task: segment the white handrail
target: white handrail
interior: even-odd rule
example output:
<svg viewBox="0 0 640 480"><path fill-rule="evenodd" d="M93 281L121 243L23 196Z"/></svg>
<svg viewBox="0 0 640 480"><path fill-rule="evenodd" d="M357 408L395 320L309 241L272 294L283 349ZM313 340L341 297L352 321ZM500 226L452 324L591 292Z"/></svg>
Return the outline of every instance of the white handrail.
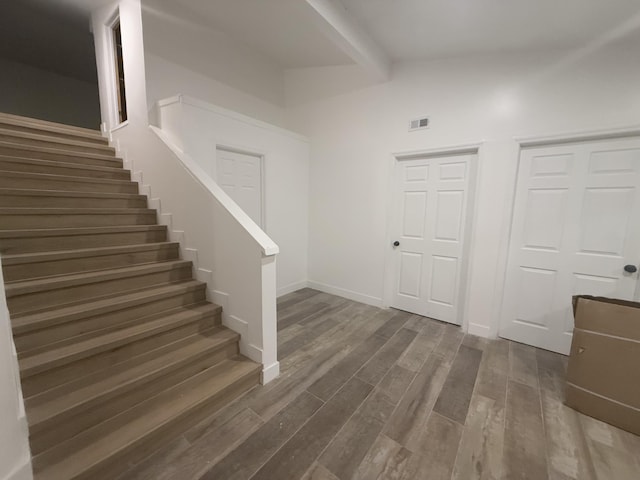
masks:
<svg viewBox="0 0 640 480"><path fill-rule="evenodd" d="M200 184L213 196L251 237L260 246L263 256L267 257L275 255L279 253L279 247L231 198L192 158L176 146L166 134L162 130L157 127L150 125L149 127L174 154L181 162L186 169L193 177Z"/></svg>

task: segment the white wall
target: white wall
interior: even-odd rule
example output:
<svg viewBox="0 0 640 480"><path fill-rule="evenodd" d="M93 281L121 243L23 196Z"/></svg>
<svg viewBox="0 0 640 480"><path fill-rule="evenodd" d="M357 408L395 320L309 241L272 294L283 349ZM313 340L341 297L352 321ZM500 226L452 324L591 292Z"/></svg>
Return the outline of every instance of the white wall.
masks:
<svg viewBox="0 0 640 480"><path fill-rule="evenodd" d="M30 66L0 58L0 112L9 113L95 129L99 128L100 122L100 111L97 85Z"/></svg>
<svg viewBox="0 0 640 480"><path fill-rule="evenodd" d="M167 98L181 93L276 125L283 126L285 122L285 109L281 106L247 93L215 79L187 68L147 51L145 56L148 104L152 105L159 100Z"/></svg>
<svg viewBox="0 0 640 480"><path fill-rule="evenodd" d="M618 46L600 50L470 58L397 65L391 82L370 86L352 67L341 68L300 70L287 72L288 122L311 138L309 279L312 285L375 304L382 304L384 292L384 262L386 251L390 246L386 244L389 164L393 153L484 141L479 157L479 176L471 255L471 271L466 320L472 333L495 336L502 293L512 198L518 154L514 136L600 129L637 124L640 118L640 64L637 60L637 48ZM430 115L432 128L411 133L407 131L409 119Z"/></svg>
<svg viewBox="0 0 640 480"><path fill-rule="evenodd" d="M95 11L92 16L103 122L119 155L123 157L125 168L132 170L132 177L139 182L142 193L148 196L151 206L158 211L160 222L167 225L172 239L181 243L181 252L186 259L192 260L197 278L208 283L208 299L223 306L223 323L242 335L240 343L241 352L255 361L263 364L263 379L265 383L276 377L279 372L276 341L277 337L275 255L279 248L260 230L252 231L253 222L232 202L227 202L228 196L209 179L207 175L177 152L172 152L163 141L149 127L145 73L145 55L140 0L117 0ZM115 76L112 54L110 22L117 11L119 15L122 34L124 71L126 85L128 120L124 125L118 125L116 116L117 104L113 83Z"/></svg>
<svg viewBox="0 0 640 480"><path fill-rule="evenodd" d="M4 291L4 282L1 267L0 270L0 321L0 480L27 480L32 478L30 453L28 441L28 431L21 391L18 367L13 341L10 321Z"/></svg>
<svg viewBox="0 0 640 480"><path fill-rule="evenodd" d="M309 158L309 140L300 135L251 118L187 96L180 96L162 104L158 111L161 128L214 179L216 178L216 147L226 147L264 156L264 189L265 231L279 246L277 277L277 291L279 296L305 286L307 277L308 240Z"/></svg>
<svg viewBox="0 0 640 480"><path fill-rule="evenodd" d="M282 68L270 59L251 50L223 33L200 26L197 19L190 21L187 5L181 4L177 12L169 3L157 7L164 2L152 1L143 1L143 20L149 106L161 99L181 93L278 125L284 125L284 78Z"/></svg>

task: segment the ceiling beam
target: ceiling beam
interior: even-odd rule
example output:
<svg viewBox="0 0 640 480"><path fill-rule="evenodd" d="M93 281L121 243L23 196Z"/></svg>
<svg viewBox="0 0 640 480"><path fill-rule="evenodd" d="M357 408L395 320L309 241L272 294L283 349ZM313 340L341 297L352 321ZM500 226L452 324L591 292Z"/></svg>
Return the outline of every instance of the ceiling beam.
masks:
<svg viewBox="0 0 640 480"><path fill-rule="evenodd" d="M379 81L387 81L391 74L391 62L388 56L382 49L356 21L339 0L306 0L307 4L312 8L319 25L326 35L356 62L368 71Z"/></svg>

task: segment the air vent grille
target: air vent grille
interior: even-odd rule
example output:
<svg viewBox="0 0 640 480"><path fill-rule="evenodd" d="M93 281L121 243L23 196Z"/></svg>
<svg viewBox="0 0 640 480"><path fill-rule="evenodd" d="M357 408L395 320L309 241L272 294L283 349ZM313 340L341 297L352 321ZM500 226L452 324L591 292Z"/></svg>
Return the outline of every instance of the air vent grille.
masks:
<svg viewBox="0 0 640 480"><path fill-rule="evenodd" d="M430 122L428 117L423 117L421 118L415 119L410 121L409 131L411 131L429 128L429 126Z"/></svg>

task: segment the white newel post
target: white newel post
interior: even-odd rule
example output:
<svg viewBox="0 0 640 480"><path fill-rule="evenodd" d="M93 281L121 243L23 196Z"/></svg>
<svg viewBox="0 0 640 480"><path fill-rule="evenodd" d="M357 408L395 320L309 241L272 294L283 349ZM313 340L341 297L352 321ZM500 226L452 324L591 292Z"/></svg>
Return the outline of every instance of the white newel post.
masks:
<svg viewBox="0 0 640 480"><path fill-rule="evenodd" d="M262 255L261 269L262 299L262 335L263 357L262 361L263 367L262 381L264 385L279 376L279 364L277 360L277 320L276 297L276 255Z"/></svg>

